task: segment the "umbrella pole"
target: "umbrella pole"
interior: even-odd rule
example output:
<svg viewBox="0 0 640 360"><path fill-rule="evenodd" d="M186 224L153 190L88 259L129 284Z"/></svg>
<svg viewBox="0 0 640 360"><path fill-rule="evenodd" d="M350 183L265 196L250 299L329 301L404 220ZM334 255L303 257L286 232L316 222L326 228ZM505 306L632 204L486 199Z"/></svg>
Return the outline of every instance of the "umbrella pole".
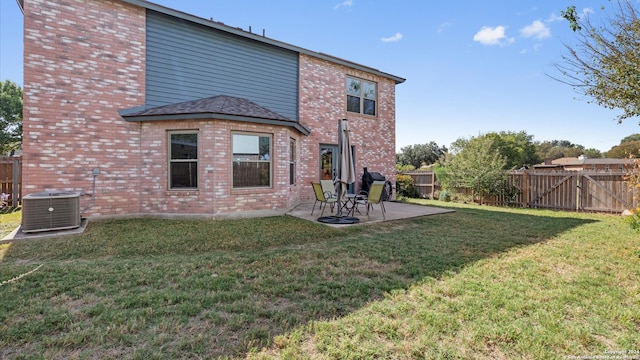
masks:
<svg viewBox="0 0 640 360"><path fill-rule="evenodd" d="M342 185L341 181L342 171L342 163L343 149L342 132L344 131L343 126L343 120L338 120L338 161L336 173L336 178L340 183L338 187L337 193L338 203L338 209L335 216L342 217Z"/></svg>

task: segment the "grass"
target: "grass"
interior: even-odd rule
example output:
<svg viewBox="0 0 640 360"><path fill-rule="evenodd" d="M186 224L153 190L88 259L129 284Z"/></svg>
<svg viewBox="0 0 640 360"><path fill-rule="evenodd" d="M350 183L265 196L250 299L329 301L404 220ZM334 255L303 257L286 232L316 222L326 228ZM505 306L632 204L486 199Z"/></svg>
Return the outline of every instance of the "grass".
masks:
<svg viewBox="0 0 640 360"><path fill-rule="evenodd" d="M145 358L304 358L323 359L402 358L555 359L570 356L597 356L612 351L637 351L640 343L640 256L638 235L625 226L617 216L499 208L420 201L424 204L455 207L454 213L362 226L336 229L290 217L279 217L223 221L138 219L91 223L83 235L0 244L0 358Z"/></svg>
<svg viewBox="0 0 640 360"><path fill-rule="evenodd" d="M21 224L21 215L20 208L5 207L5 208L0 209L0 239L4 238L7 235Z"/></svg>

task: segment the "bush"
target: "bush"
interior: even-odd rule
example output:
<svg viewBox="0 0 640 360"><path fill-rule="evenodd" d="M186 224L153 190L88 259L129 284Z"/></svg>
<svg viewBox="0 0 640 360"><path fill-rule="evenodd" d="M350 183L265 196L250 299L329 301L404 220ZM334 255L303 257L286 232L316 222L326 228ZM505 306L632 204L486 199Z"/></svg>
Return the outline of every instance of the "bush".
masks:
<svg viewBox="0 0 640 360"><path fill-rule="evenodd" d="M633 230L640 231L640 214L637 210L633 209L635 210L631 210L629 215L625 217L624 218L624 222L628 224Z"/></svg>
<svg viewBox="0 0 640 360"><path fill-rule="evenodd" d="M419 198L420 195L415 186L414 179L409 175L398 174L396 177L396 184L397 194L404 197L413 198Z"/></svg>
<svg viewBox="0 0 640 360"><path fill-rule="evenodd" d="M452 200L452 194L447 190L441 190L438 195L438 199L442 201L449 202Z"/></svg>
<svg viewBox="0 0 640 360"><path fill-rule="evenodd" d="M631 154L627 157L632 164L632 167L629 171L627 175L625 176L625 180L629 188L634 194L634 199L640 201L640 159ZM630 215L625 218L625 220L631 228L637 231L640 231L640 203L636 209L630 209Z"/></svg>

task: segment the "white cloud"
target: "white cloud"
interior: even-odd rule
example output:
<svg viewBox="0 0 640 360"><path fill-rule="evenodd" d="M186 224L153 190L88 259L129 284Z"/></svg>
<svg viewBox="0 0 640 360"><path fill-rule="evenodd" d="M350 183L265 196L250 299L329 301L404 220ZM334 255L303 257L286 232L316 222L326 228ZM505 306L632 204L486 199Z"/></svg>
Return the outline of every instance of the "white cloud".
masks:
<svg viewBox="0 0 640 360"><path fill-rule="evenodd" d="M554 12L552 12L550 16L545 20L545 22L550 23L562 21L564 20L564 18Z"/></svg>
<svg viewBox="0 0 640 360"><path fill-rule="evenodd" d="M492 27L487 26L483 26L479 32L474 35L473 40L485 45L505 45L505 43L512 43L514 39L507 38L506 34L506 27L502 26Z"/></svg>
<svg viewBox="0 0 640 360"><path fill-rule="evenodd" d="M535 20L534 22L526 26L520 30L520 34L524 37L530 38L534 38L538 40L542 40L551 36L551 32L549 28L545 24L539 20Z"/></svg>
<svg viewBox="0 0 640 360"><path fill-rule="evenodd" d="M582 10L581 19L582 17L586 17L590 14L594 13L593 9L589 8L585 8Z"/></svg>
<svg viewBox="0 0 640 360"><path fill-rule="evenodd" d="M339 3L334 6L334 10L336 10L342 7L352 7L353 3L353 0L345 0Z"/></svg>
<svg viewBox="0 0 640 360"><path fill-rule="evenodd" d="M398 32L394 35L390 37L382 38L381 39L382 42L396 42L401 40L403 36L402 34Z"/></svg>

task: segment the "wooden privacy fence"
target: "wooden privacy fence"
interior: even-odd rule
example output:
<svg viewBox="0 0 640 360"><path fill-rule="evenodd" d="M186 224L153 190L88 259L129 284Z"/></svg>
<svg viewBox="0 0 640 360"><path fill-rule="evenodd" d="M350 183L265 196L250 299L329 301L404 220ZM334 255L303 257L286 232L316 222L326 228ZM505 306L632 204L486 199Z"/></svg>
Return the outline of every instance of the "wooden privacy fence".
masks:
<svg viewBox="0 0 640 360"><path fill-rule="evenodd" d="M411 176L413 180L417 191L422 198L435 198L435 192L440 189L438 184L437 184L435 172L433 171L412 171L410 172L404 172L401 174Z"/></svg>
<svg viewBox="0 0 640 360"><path fill-rule="evenodd" d="M625 172L615 171L598 172L590 171L544 171L527 170L509 172L508 181L515 191L507 195L491 196L483 198L483 203L500 206L507 206L554 209L572 211L584 211L620 213L627 209L638 207L638 195L624 181ZM436 176L433 171L403 172L413 178L417 190L422 197L433 197L438 186ZM456 189L467 194L469 189Z"/></svg>
<svg viewBox="0 0 640 360"><path fill-rule="evenodd" d="M2 156L0 159L0 192L7 198L5 201L7 206L17 206L22 197L21 188L21 177L22 159L19 157L8 157Z"/></svg>

